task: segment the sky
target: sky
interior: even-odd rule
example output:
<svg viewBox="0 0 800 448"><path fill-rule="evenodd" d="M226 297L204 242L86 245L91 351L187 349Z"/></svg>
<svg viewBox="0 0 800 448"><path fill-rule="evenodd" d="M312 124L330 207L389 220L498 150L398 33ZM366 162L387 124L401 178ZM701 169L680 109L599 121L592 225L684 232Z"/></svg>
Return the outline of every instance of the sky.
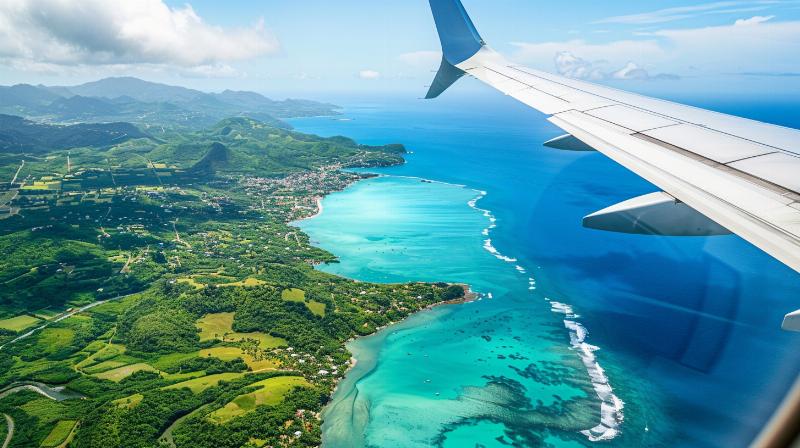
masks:
<svg viewBox="0 0 800 448"><path fill-rule="evenodd" d="M442 56L427 0L225 0L1 0L0 5L0 85L20 84L73 85L109 76L131 76L210 91L251 90L277 97L309 97L332 92L423 94ZM646 93L677 92L712 95L800 95L800 0L650 1L617 1L463 0L486 43L514 61L548 71Z"/></svg>

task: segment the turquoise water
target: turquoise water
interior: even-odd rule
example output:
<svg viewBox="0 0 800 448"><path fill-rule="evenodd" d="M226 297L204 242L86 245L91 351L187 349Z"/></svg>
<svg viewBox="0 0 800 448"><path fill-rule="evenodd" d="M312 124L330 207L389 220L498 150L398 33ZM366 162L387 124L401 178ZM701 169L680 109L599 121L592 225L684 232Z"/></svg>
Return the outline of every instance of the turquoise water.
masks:
<svg viewBox="0 0 800 448"><path fill-rule="evenodd" d="M650 446L723 447L747 446L800 371L797 335L779 331L782 314L798 308L799 276L738 238L663 238L613 234L581 228L581 216L628 198L653 191L653 187L598 154L576 154L543 149L540 143L559 134L543 117L507 99L486 100L421 102L375 101L348 104L345 122L325 118L294 120L299 130L326 135L346 135L371 144L402 142L413 152L404 166L380 170L392 176L365 181L325 199L323 215L300 224L317 243L340 257L341 262L323 269L358 279L387 282L410 280L462 281L485 295L482 301L426 311L373 337L357 340L349 346L360 362L342 383L324 418L325 447L488 446L593 446L603 436L611 446ZM788 114L773 115L786 107L744 102L698 105L798 127ZM457 184L423 183L415 176ZM487 191L473 208L468 203Z"/></svg>
<svg viewBox="0 0 800 448"><path fill-rule="evenodd" d="M437 308L422 313L371 338L360 339L349 346L359 363L336 393L333 405L326 411L325 447L383 446L404 447L427 446L462 447L466 441L488 447L514 443L535 447L548 437L554 446L565 446L594 438L611 437L624 416L622 407L605 417L607 425L595 434L580 433L601 424L601 401L583 358L580 343L569 338L578 336L564 326L565 313L537 291L536 270L494 251L490 244L494 217L479 205L485 193L458 185L424 182L416 178L388 176L363 181L324 200L324 213L299 225L318 245L337 254L343 262L322 267L328 272L374 282L447 281L468 283L482 298L472 303ZM607 390L605 398L613 406L614 393ZM598 380L605 392L609 379Z"/></svg>

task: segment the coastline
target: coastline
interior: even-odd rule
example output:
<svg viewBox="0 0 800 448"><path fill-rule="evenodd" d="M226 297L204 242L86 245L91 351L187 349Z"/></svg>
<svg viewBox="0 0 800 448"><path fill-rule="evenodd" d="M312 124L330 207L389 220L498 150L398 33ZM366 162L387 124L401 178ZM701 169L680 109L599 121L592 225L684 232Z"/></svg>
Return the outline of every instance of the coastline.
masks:
<svg viewBox="0 0 800 448"><path fill-rule="evenodd" d="M358 395L357 384L376 368L383 341L392 333L401 330L406 326L415 326L417 320L435 319L439 312L444 312L449 307L473 302L491 296L475 292L468 283L447 283L464 287L464 296L431 304L406 316L402 319L377 328L370 334L353 337L344 344L350 355L350 364L342 377L335 381L329 397L329 401L321 412L323 422L322 427L323 447L337 427L334 423L339 419L348 418L349 424L342 427L352 426L355 421L357 426L365 428L369 417L367 409L355 409L355 400ZM361 181L381 177L395 177L418 180L422 182L448 185L469 189L466 185L461 185L410 176L399 176L376 173L362 173L362 178L358 179L339 190L330 194L341 192ZM295 220L294 222L306 221L320 216L323 212L325 195L315 197L316 210L312 214ZM358 434L360 444L364 443L363 434ZM485 193L470 188L478 194Z"/></svg>
<svg viewBox="0 0 800 448"><path fill-rule="evenodd" d="M409 315L403 319L376 329L375 333L355 337L346 342L345 346L351 355L351 365L340 380L336 382L328 404L322 409L322 446L326 446L332 439L339 441L345 438L350 442L350 446L365 446L365 436L363 432L369 420L369 408L358 407L356 401L359 395L358 385L360 381L372 374L377 367L384 341L391 335L407 328L423 325L430 320L435 320L452 305L469 303L462 299L451 301L439 302ZM363 429L355 433L346 430L353 427L357 427ZM346 424L336 424L344 420Z"/></svg>

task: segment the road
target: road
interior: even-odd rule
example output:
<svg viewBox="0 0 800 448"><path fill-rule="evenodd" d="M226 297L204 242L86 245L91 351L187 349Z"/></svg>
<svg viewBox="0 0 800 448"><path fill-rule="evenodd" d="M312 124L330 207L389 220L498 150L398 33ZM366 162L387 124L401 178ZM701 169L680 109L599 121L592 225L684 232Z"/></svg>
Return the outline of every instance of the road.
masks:
<svg viewBox="0 0 800 448"><path fill-rule="evenodd" d="M7 433L5 439L3 443L2 448L8 448L13 436L15 427L14 426L14 421L8 414L3 414L6 420L7 424Z"/></svg>
<svg viewBox="0 0 800 448"><path fill-rule="evenodd" d="M118 296L113 298L95 302L64 314L52 320L48 321L44 324L29 331L24 334L19 336L3 345L0 345L0 350L7 346L20 340L24 339L56 322L58 322L90 309L94 307L108 302L117 300L134 295L139 293L133 293L128 295Z"/></svg>
<svg viewBox="0 0 800 448"><path fill-rule="evenodd" d="M25 164L24 160L22 160L22 162L20 166L16 172L10 183L10 184L12 187L14 183L19 175Z"/></svg>

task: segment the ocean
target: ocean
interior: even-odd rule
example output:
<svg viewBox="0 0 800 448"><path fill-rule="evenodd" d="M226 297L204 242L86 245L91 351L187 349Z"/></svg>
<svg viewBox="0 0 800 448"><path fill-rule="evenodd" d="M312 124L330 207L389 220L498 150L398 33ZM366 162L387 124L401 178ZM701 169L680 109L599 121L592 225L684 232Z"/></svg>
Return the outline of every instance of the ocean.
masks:
<svg viewBox="0 0 800 448"><path fill-rule="evenodd" d="M476 302L435 308L348 346L360 362L340 385L324 416L323 437L325 447L417 447L590 446L594 445L724 447L747 446L800 372L800 354L794 349L800 335L780 331L781 316L800 307L800 276L737 237L683 238L625 235L583 229L580 219L588 213L657 189L598 153L566 153L541 147L541 143L560 134L542 115L500 95L459 95L452 91L446 98L435 101L382 98L337 101L345 107L343 116L290 120L298 130L327 136L344 135L366 144L404 143L411 152L403 166L371 171L383 174L325 198L323 214L298 224L316 244L339 256L340 263L323 266L323 270L367 282L444 281L468 283L482 297ZM800 128L800 119L789 106L748 99L720 101L698 98L679 98L683 102Z"/></svg>

